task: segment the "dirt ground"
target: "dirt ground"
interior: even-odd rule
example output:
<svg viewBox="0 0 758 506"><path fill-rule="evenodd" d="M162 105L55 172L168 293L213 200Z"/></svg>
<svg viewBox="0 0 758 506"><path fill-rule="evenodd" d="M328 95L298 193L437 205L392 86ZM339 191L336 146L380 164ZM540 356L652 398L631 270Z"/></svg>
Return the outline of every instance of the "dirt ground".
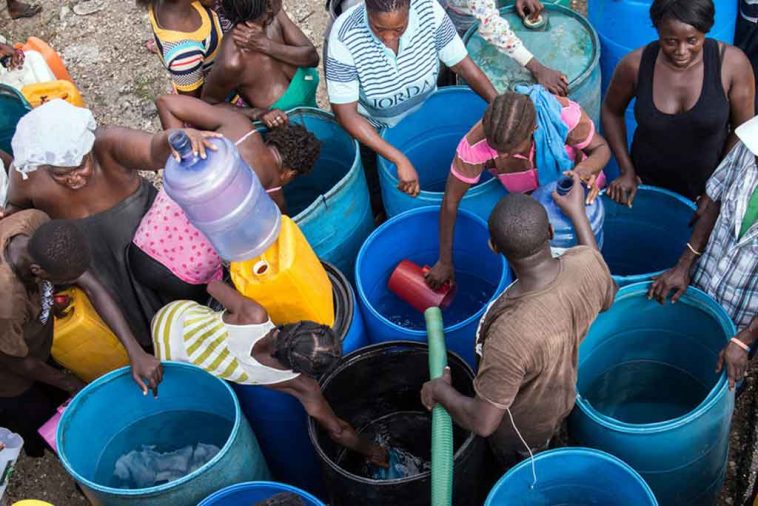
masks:
<svg viewBox="0 0 758 506"><path fill-rule="evenodd" d="M157 57L147 52L144 43L151 35L145 14L130 0L93 0L102 4L103 10L87 16L79 16L72 11L77 2L64 0L37 0L44 6L44 12L32 19L11 21L5 9L5 1L0 8L0 34L15 43L33 35L47 41L61 53L85 100L101 124L110 124L155 131L159 128L154 102L155 98L170 91L169 80ZM743 505L752 496L756 473L758 431L756 426L758 377L758 365L753 365L746 381L746 389L737 402L732 431L727 483L718 504L722 506ZM88 504L53 454L49 451L43 459L21 458L5 499L10 503L27 498L46 500L56 506L78 506ZM328 17L324 9L324 0L285 0L285 7L290 15L321 50L323 34ZM327 105L322 78L318 101L322 107ZM586 10L586 0L574 0L574 7L581 11Z"/></svg>

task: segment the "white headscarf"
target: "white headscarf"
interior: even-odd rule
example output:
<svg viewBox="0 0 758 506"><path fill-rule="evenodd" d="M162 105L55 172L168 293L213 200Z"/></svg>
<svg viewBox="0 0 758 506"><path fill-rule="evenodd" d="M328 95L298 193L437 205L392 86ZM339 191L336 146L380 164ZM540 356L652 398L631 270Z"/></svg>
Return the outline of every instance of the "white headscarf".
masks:
<svg viewBox="0 0 758 506"><path fill-rule="evenodd" d="M77 107L61 99L54 99L34 109L20 119L11 143L14 156L14 166L24 179L28 179L28 173L34 171L41 165L49 165L61 167L78 167L84 158L92 149L95 139L94 131L98 127L90 110Z"/></svg>

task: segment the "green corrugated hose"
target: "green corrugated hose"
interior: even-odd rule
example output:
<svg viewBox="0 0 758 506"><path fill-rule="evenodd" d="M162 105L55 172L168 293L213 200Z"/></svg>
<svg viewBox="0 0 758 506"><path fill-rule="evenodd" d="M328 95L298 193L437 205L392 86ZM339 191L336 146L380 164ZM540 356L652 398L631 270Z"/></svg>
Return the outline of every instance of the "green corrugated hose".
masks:
<svg viewBox="0 0 758 506"><path fill-rule="evenodd" d="M438 404L433 408L432 415L431 504L435 506L448 506L452 504L453 470L453 439L452 420L445 408ZM428 338L430 379L440 378L447 364L447 354L445 342L443 321L441 311L438 307L431 307L424 312Z"/></svg>

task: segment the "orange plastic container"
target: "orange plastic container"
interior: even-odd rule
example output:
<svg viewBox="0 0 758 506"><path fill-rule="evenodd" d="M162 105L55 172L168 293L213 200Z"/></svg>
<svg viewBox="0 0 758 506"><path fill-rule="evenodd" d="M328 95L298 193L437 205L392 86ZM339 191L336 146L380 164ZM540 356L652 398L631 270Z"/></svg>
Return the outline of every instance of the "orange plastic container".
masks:
<svg viewBox="0 0 758 506"><path fill-rule="evenodd" d="M57 294L68 296L70 301L64 317L55 319L53 342L51 353L56 362L68 369L85 382L89 382L111 371L129 364L128 355L118 339L111 330L101 319L91 304L84 292L77 288L72 288Z"/></svg>
<svg viewBox="0 0 758 506"><path fill-rule="evenodd" d="M85 107L85 104L78 90L74 84L69 81L59 79L52 81L32 84L22 87L21 92L30 104L35 108L50 100L57 99L62 99L78 107Z"/></svg>
<svg viewBox="0 0 758 506"><path fill-rule="evenodd" d="M75 84L67 70L63 61L58 53L44 41L36 37L29 37L25 44L16 44L15 47L25 51L29 50L33 50L41 53L53 73L57 79L68 81Z"/></svg>

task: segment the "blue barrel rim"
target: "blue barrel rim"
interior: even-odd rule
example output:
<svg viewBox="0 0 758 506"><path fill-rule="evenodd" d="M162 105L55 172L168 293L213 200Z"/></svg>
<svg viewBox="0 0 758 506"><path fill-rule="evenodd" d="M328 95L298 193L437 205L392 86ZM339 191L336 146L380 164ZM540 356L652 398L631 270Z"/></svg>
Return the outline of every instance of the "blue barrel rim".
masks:
<svg viewBox="0 0 758 506"><path fill-rule="evenodd" d="M282 492L288 492L296 494L318 505L324 505L324 503L313 495L306 491L288 484L284 483L269 481L251 481L249 482L243 482L228 486L217 491L202 500L197 506L209 506L215 501L222 499L235 492L248 489L248 488L267 487L278 489Z"/></svg>
<svg viewBox="0 0 758 506"><path fill-rule="evenodd" d="M716 383L697 407L685 414L673 419L644 424L634 424L620 421L612 417L603 414L597 410L577 392L576 405L583 415L587 416L590 420L606 429L633 434L649 434L667 431L684 426L703 416L719 402L722 396L729 394L726 376L726 370L722 370ZM728 337L725 338L724 345L736 334L736 327L723 308L710 296L694 286L690 285L676 304L688 304L694 307L705 311L716 319ZM647 291L653 282L647 281L628 285L619 289L613 304L622 300L640 296L641 293L646 297ZM715 305L720 310L714 310ZM670 305L670 300L665 302Z"/></svg>
<svg viewBox="0 0 758 506"><path fill-rule="evenodd" d="M369 301L362 284L358 282L360 268L365 260L366 251L373 242L378 234L400 221L418 214L425 214L432 213L439 214L440 208L436 206L423 206L408 210L394 216L378 227L366 238L359 251L355 264L355 282L362 308L366 308L372 315L394 331L398 331L406 335L418 337L426 336L426 330L407 329L396 324L377 311ZM445 333L456 331L470 324L474 320L481 317L492 301L501 295L509 282L509 276L501 275L500 279L491 298L475 313L463 320L449 326L444 326ZM463 215L479 223L487 230L488 226L485 221L474 213L464 209L459 209L456 221L456 226L460 226L457 218ZM503 256L499 255L504 274L510 270Z"/></svg>
<svg viewBox="0 0 758 506"><path fill-rule="evenodd" d="M587 17L572 9L556 3L550 3L544 2L544 7L545 11L556 11L565 14L578 20L590 35L593 43L593 55L585 69L574 79L569 84L569 94L577 84L584 82L589 78L595 68L599 65L601 52L600 39L598 32L590 22ZM462 38L465 47L478 29L480 22L477 20L465 33ZM501 15L510 13L515 11L515 4L502 7L499 10Z"/></svg>
<svg viewBox="0 0 758 506"><path fill-rule="evenodd" d="M493 495L496 489L500 488L508 479L525 468L531 467L533 458L535 464L542 460L547 460L569 454L579 456L594 458L604 461L612 465L622 469L635 478L651 501L653 505L658 505L657 500L649 485L639 473L628 464L619 458L611 454L601 450L585 447L565 447L543 451L531 458L527 458L506 472L496 483L488 495L484 506L495 506L493 502Z"/></svg>
<svg viewBox="0 0 758 506"><path fill-rule="evenodd" d="M308 435L315 452L320 461L327 464L330 468L339 474L347 475L353 481L378 487L408 483L431 477L431 470L410 476L399 478L380 480L376 480L357 475L337 465L324 451L318 443L318 437L316 431L316 423L313 418L308 416ZM406 340L393 340L368 345L353 351L342 357L337 365L318 381L322 391L332 381L335 374L354 364L367 352L385 348L403 348L410 351L417 351L422 350L428 353L428 343ZM478 436L472 431L465 431L467 436L453 456L454 464L473 443ZM460 364L471 377L475 378L476 374L466 360L456 353L448 349L447 353L458 359Z"/></svg>
<svg viewBox="0 0 758 506"><path fill-rule="evenodd" d="M639 184L637 194L641 191L655 193L667 196L685 205L691 209L693 213L698 209L695 202L675 192L661 187L651 185ZM635 280L641 277L648 279L659 276L668 270L663 268L662 270L630 275L611 275L616 282L626 283L630 280ZM605 187L600 193L600 197L606 197L607 191ZM633 284L638 281L633 281L627 284Z"/></svg>
<svg viewBox="0 0 758 506"><path fill-rule="evenodd" d="M166 369L175 368L199 371L223 385L233 402L235 410L235 417L233 426L225 444L212 459L199 468L183 477L165 484L141 489L122 489L101 485L81 476L73 467L65 454L62 434L64 429L78 404L82 403L86 392L91 392L124 376L128 376L131 381L131 366L125 366L110 372L85 386L72 400L61 417L56 434L56 443L58 450L58 457L67 472L79 483L95 491L112 495L125 496L144 496L167 492L179 487L201 475L209 468L217 464L229 452L240 430L243 415L238 400L231 387L224 381L191 364L173 361L161 361L164 371L164 379ZM135 383L134 388L138 388Z"/></svg>
<svg viewBox="0 0 758 506"><path fill-rule="evenodd" d="M311 219L318 209L319 205L325 205L325 201L331 198L345 187L358 170L360 159L360 150L358 141L343 129L336 120L335 116L331 113L315 107L297 107L286 111L288 118L301 116L306 117L308 116L333 122L335 126L341 129L348 138L352 141L355 151L351 166L345 175L331 188L326 193L322 194L317 198L306 208L292 218L297 224L306 223Z"/></svg>
<svg viewBox="0 0 758 506"><path fill-rule="evenodd" d="M424 104L438 96L442 96L469 92L478 97L474 91L467 85L454 85L439 88L427 98ZM469 188L462 200L471 197L475 197L489 190L490 186L500 184L496 177L475 185ZM394 164L385 159L381 156L377 154L377 167L389 180L395 187L399 181L395 173L390 170L390 166L394 167ZM431 191L421 189L415 199L434 199L444 195L444 191L441 192ZM381 138L386 141L386 137L391 128L383 127L380 133ZM417 111L407 117L412 117ZM473 124L469 128L474 126Z"/></svg>

